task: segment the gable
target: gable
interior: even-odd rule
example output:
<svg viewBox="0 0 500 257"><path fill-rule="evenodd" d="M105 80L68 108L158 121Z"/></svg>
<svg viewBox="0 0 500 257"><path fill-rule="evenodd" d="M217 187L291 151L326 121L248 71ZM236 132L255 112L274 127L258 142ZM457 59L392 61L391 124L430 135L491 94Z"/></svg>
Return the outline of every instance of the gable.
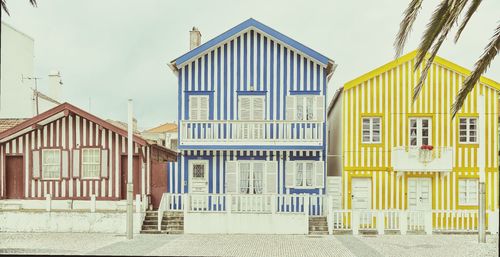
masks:
<svg viewBox="0 0 500 257"><path fill-rule="evenodd" d="M365 82L391 70L407 64L411 62L415 59L417 54L417 50L413 51L379 67L348 82L344 84L344 89L347 90L362 84ZM440 66L450 71L461 75L467 77L471 72L471 71L463 67L441 57L436 56L434 60L433 66ZM488 78L481 76L480 83L481 83L498 91L500 91L500 83ZM429 55L427 53L427 58Z"/></svg>
<svg viewBox="0 0 500 257"><path fill-rule="evenodd" d="M171 62L171 65L177 69L181 68L186 64L231 41L245 34L252 30L254 30L260 34L296 52L300 53L300 55L309 57L319 64L323 65L325 67L334 65L334 61L302 44L267 26L251 18L234 27L183 55Z"/></svg>

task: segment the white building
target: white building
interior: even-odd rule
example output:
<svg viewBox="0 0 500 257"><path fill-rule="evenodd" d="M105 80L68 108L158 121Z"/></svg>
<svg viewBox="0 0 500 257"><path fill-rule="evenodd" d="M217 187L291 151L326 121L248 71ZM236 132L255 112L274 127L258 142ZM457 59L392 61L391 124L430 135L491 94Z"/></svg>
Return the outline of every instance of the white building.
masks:
<svg viewBox="0 0 500 257"><path fill-rule="evenodd" d="M171 123L166 123L150 129L143 132L140 134L145 138L157 142L157 144L161 145L169 149L173 150L177 150L178 140L178 127L176 121Z"/></svg>
<svg viewBox="0 0 500 257"><path fill-rule="evenodd" d="M30 118L60 104L62 84L59 71L51 71L47 78L36 78L34 71L34 39L3 22L1 22L1 68L0 91L0 118ZM40 84L48 86L49 94L44 94L40 92Z"/></svg>

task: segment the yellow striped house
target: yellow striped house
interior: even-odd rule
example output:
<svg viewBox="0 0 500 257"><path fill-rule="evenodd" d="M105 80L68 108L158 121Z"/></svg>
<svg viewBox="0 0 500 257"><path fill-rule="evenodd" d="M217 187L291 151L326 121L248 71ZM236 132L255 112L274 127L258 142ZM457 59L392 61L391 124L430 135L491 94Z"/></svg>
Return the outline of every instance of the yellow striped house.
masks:
<svg viewBox="0 0 500 257"><path fill-rule="evenodd" d="M500 84L490 79L482 77L455 118L451 119L450 108L464 80L471 71L437 56L429 72L426 82L416 102L412 103L412 91L418 80L422 68L413 73L417 51L413 51L349 82L336 92L328 110L329 133L328 156L328 176L342 176L342 209L400 210L469 210L478 208L478 191L479 169L481 161L479 143L483 138L485 143L484 158L487 211L499 210L499 156L498 104ZM484 135L479 135L484 123ZM484 102L484 113L480 104Z"/></svg>

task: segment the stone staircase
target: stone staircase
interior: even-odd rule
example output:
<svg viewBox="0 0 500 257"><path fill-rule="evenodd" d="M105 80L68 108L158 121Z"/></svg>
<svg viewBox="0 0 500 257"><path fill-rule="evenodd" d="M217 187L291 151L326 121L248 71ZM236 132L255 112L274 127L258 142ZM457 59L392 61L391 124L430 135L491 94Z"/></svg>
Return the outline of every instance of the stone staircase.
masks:
<svg viewBox="0 0 500 257"><path fill-rule="evenodd" d="M158 211L146 211L146 215L140 232L142 234L157 234L161 233L172 234L183 234L184 228L184 218L182 212L164 212L161 223L161 231L158 231Z"/></svg>
<svg viewBox="0 0 500 257"><path fill-rule="evenodd" d="M309 217L309 234L312 235L328 235L328 230L327 217L325 216L317 216L313 217Z"/></svg>

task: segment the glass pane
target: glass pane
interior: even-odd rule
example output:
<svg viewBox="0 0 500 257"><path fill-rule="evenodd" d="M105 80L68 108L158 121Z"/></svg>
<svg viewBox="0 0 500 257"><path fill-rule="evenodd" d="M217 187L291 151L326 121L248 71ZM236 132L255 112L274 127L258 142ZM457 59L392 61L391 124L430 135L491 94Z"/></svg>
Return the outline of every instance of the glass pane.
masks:
<svg viewBox="0 0 500 257"><path fill-rule="evenodd" d="M460 137L460 142L467 142L467 137Z"/></svg>
<svg viewBox="0 0 500 257"><path fill-rule="evenodd" d="M412 138L410 141L410 145L412 146L416 146L417 144L417 139L416 138Z"/></svg>
<svg viewBox="0 0 500 257"><path fill-rule="evenodd" d="M363 142L370 142L370 136L363 136Z"/></svg>
<svg viewBox="0 0 500 257"><path fill-rule="evenodd" d="M417 123L415 119L411 119L410 122L410 127L415 128L417 127Z"/></svg>
<svg viewBox="0 0 500 257"><path fill-rule="evenodd" d="M306 186L312 186L313 174L313 163L307 163L306 166Z"/></svg>
<svg viewBox="0 0 500 257"><path fill-rule="evenodd" d="M475 137L470 137L469 140L471 142L477 142L477 138Z"/></svg>
<svg viewBox="0 0 500 257"><path fill-rule="evenodd" d="M428 136L429 132L428 129L423 129L422 132L422 136Z"/></svg>
<svg viewBox="0 0 500 257"><path fill-rule="evenodd" d="M303 167L302 163L297 163L296 170L296 186L303 186Z"/></svg>
<svg viewBox="0 0 500 257"><path fill-rule="evenodd" d="M373 138L373 142L380 142L380 136L376 135L374 135Z"/></svg>
<svg viewBox="0 0 500 257"><path fill-rule="evenodd" d="M422 144L427 145L429 144L429 139L427 138L422 138Z"/></svg>
<svg viewBox="0 0 500 257"><path fill-rule="evenodd" d="M422 127L428 127L429 125L429 120L425 119L423 119L422 122Z"/></svg>

